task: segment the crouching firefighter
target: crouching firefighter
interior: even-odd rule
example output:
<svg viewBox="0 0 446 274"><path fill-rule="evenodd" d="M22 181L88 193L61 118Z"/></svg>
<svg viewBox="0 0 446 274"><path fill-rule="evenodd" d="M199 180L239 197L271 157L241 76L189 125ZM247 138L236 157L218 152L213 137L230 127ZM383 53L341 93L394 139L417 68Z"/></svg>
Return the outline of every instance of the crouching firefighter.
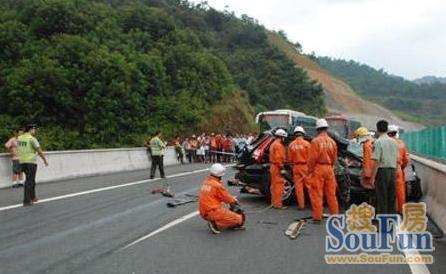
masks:
<svg viewBox="0 0 446 274"><path fill-rule="evenodd" d="M224 187L221 182L221 179L225 172L225 167L218 163L211 165L210 174L204 181L199 194L199 212L201 217L208 222L208 226L213 234L219 234L221 229L244 229L245 216L239 205L237 199L230 194ZM223 207L223 203L230 205L230 209Z"/></svg>

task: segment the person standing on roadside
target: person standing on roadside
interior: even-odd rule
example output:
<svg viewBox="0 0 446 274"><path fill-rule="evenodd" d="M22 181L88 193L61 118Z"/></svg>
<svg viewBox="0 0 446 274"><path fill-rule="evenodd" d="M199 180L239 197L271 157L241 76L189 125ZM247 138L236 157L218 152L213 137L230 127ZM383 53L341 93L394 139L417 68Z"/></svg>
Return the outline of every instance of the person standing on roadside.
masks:
<svg viewBox="0 0 446 274"><path fill-rule="evenodd" d="M23 129L17 129L15 132L14 136L9 139L8 142L5 143L5 147L8 151L10 155L12 162L12 187L15 188L22 186L23 186L23 174L20 165L18 153L17 148L17 138L21 135L23 134Z"/></svg>
<svg viewBox="0 0 446 274"><path fill-rule="evenodd" d="M217 153L218 149L217 136L216 138L215 133L211 133L210 140L210 162L212 163L216 163L217 161Z"/></svg>
<svg viewBox="0 0 446 274"><path fill-rule="evenodd" d="M304 188L308 185L306 177L307 177L308 169L307 163L309 155L310 143L304 139L305 131L303 127L297 126L294 130L295 139L291 143L288 147L288 158L292 165L293 180L299 209L305 209L305 197Z"/></svg>
<svg viewBox="0 0 446 274"><path fill-rule="evenodd" d="M395 185L396 183L396 171L399 151L397 143L387 135L388 127L388 122L384 120L379 120L376 125L379 137L375 140L372 157L373 163L372 172L371 185L375 187L376 197L377 203L376 214L396 214L396 209Z"/></svg>
<svg viewBox="0 0 446 274"><path fill-rule="evenodd" d="M288 136L287 132L282 129L277 129L274 133L275 139L271 145L269 152L270 174L271 182L270 186L271 190L271 206L276 209L283 209L283 203L282 199L284 191L285 186L283 177L281 172L284 166L286 159L286 155L285 140Z"/></svg>
<svg viewBox="0 0 446 274"><path fill-rule="evenodd" d="M308 181L310 198L313 212L312 215L313 219L313 223L318 224L321 220L323 211L324 197L325 195L331 216L339 213L339 208L336 194L337 184L334 172L334 167L337 160L337 144L328 134L328 122L324 119L318 119L316 122L317 136L313 138L310 144L310 150L308 160L308 174L310 174Z"/></svg>
<svg viewBox="0 0 446 274"><path fill-rule="evenodd" d="M192 135L191 139L190 140L190 144L191 158L193 162L197 162L197 150L199 147L198 141L196 137L196 135Z"/></svg>
<svg viewBox="0 0 446 274"><path fill-rule="evenodd" d="M399 152L396 173L396 183L395 187L396 193L396 202L397 206L396 209L399 214L403 214L403 206L406 201L406 187L404 170L408 164L409 160L408 154L405 143L399 137L399 130L398 126L394 125L389 125L388 130L388 136L395 140L398 146Z"/></svg>
<svg viewBox="0 0 446 274"><path fill-rule="evenodd" d="M182 146L180 137L178 136L177 136L174 142L174 146L177 158L177 161L182 164L184 164L184 155Z"/></svg>
<svg viewBox="0 0 446 274"><path fill-rule="evenodd" d="M155 176L157 166L159 169L161 178L165 178L163 162L163 156L166 145L161 139L161 135L160 131L156 131L155 136L150 140L150 144L152 159L150 177L152 180Z"/></svg>
<svg viewBox="0 0 446 274"><path fill-rule="evenodd" d="M363 127L359 127L355 132L356 138L356 142L362 146L363 156L361 178L361 185L366 189L370 190L374 187L370 183L371 178L372 174L372 167L373 163L372 159L373 145L373 139L369 135L367 128Z"/></svg>
<svg viewBox="0 0 446 274"><path fill-rule="evenodd" d="M42 150L38 141L34 136L36 131L37 126L34 124L30 124L25 127L25 133L21 135L17 138L17 143L19 159L21 170L25 173L26 179L24 189L24 195L23 206L30 206L34 203L38 201L35 191L35 180L37 169L37 163L36 158L37 154L41 157L45 165L48 166L48 161Z"/></svg>
<svg viewBox="0 0 446 274"><path fill-rule="evenodd" d="M184 142L183 140L182 146L184 150L189 163L192 163L192 161L191 147L190 143L189 138L185 138Z"/></svg>

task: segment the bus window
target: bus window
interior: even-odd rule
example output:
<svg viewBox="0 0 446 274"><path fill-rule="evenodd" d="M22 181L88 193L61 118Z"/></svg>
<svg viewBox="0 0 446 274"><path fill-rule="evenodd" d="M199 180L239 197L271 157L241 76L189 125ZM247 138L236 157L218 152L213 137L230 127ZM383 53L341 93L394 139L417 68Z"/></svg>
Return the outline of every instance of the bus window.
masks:
<svg viewBox="0 0 446 274"><path fill-rule="evenodd" d="M260 117L260 132L278 127L282 127L287 128L289 127L289 116L285 114L265 114Z"/></svg>

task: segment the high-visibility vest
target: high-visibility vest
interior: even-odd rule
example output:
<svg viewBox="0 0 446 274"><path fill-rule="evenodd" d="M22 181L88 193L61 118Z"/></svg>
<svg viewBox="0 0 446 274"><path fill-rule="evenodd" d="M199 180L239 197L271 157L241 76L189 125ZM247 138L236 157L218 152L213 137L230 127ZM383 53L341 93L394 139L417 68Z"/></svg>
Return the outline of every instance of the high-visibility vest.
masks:
<svg viewBox="0 0 446 274"><path fill-rule="evenodd" d="M17 142L18 151L19 157L19 162L22 163L36 163L37 149L39 146L37 139L30 134L29 133L25 133L18 137Z"/></svg>

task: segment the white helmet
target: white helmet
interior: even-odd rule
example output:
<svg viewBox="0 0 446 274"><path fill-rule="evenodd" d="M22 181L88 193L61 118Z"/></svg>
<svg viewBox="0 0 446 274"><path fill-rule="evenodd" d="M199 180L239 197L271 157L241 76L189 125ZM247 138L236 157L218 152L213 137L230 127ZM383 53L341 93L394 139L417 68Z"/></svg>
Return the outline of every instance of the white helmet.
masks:
<svg viewBox="0 0 446 274"><path fill-rule="evenodd" d="M217 177L221 177L224 176L226 168L221 164L220 163L216 163L211 166L210 171L211 175L213 175Z"/></svg>
<svg viewBox="0 0 446 274"><path fill-rule="evenodd" d="M393 125L389 125L388 128L388 132L390 133L394 132L398 132L399 130L398 126L391 124Z"/></svg>
<svg viewBox="0 0 446 274"><path fill-rule="evenodd" d="M300 126L296 126L294 130L294 133L300 133L305 134L305 132L304 128Z"/></svg>
<svg viewBox="0 0 446 274"><path fill-rule="evenodd" d="M274 134L275 136L282 137L286 138L288 135L286 131L282 129L277 129Z"/></svg>
<svg viewBox="0 0 446 274"><path fill-rule="evenodd" d="M326 120L324 119L318 119L316 122L316 127L317 129L322 128L328 128L328 124Z"/></svg>

